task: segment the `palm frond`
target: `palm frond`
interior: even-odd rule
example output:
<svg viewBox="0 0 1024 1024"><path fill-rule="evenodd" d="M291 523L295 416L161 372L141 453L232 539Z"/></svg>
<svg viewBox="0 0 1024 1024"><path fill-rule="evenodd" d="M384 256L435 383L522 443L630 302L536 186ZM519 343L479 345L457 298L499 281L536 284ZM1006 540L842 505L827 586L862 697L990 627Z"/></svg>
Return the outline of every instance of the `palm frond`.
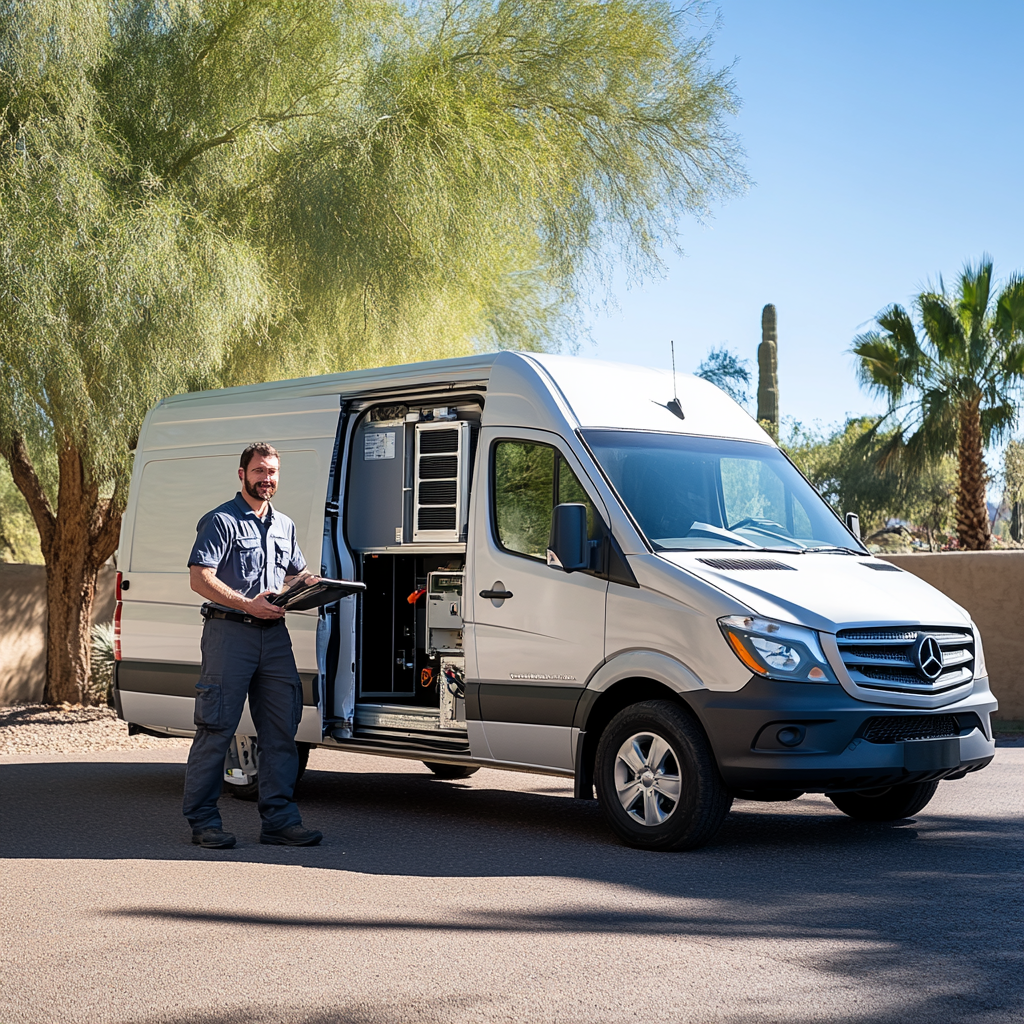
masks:
<svg viewBox="0 0 1024 1024"><path fill-rule="evenodd" d="M960 274L958 310L967 333L972 343L983 335L986 330L993 275L993 260L988 254L983 254L977 265L966 264Z"/></svg>
<svg viewBox="0 0 1024 1024"><path fill-rule="evenodd" d="M851 350L858 358L858 374L862 384L880 396L888 399L891 409L901 401L907 389L915 386L916 379L927 370L930 360L919 344L912 320L905 310L897 304L881 312L875 320L885 332L871 331L856 337Z"/></svg>
<svg viewBox="0 0 1024 1024"><path fill-rule="evenodd" d="M1007 400L995 405L984 407L980 410L981 423L983 440L986 447L995 442L999 442L1012 431L1017 421L1018 413L1017 402Z"/></svg>
<svg viewBox="0 0 1024 1024"><path fill-rule="evenodd" d="M940 384L922 390L919 403L920 415L920 426L918 432L923 437L917 442L922 452L930 457L936 457L941 453L955 450L958 427L960 403L957 396Z"/></svg>
<svg viewBox="0 0 1024 1024"><path fill-rule="evenodd" d="M1006 343L1020 337L1024 332L1024 278L1015 274L997 298L993 320L993 333L1001 342Z"/></svg>
<svg viewBox="0 0 1024 1024"><path fill-rule="evenodd" d="M939 362L946 364L962 373L969 360L969 344L964 325L946 294L925 292L918 296L917 304L924 330L929 340L935 348Z"/></svg>

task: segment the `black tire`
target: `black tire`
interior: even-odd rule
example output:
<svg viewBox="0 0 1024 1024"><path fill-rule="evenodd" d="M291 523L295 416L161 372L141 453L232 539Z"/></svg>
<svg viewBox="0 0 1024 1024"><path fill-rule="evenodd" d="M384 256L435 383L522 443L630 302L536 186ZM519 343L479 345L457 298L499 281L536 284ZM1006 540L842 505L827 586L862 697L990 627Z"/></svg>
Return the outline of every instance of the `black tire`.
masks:
<svg viewBox="0 0 1024 1024"><path fill-rule="evenodd" d="M258 797L258 778L254 778L251 782L241 785L225 784L224 789L237 799L247 801L256 801ZM299 759L299 766L295 784L297 785L303 776L307 766L312 745L304 743L296 743ZM259 765L259 750L253 741L256 748L255 756L257 769Z"/></svg>
<svg viewBox="0 0 1024 1024"><path fill-rule="evenodd" d="M930 802L938 787L938 781L933 781L887 787L873 790L828 794L829 798L840 811L855 819L865 821L892 821L913 816L919 812Z"/></svg>
<svg viewBox="0 0 1024 1024"><path fill-rule="evenodd" d="M710 746L701 728L680 706L668 701L646 701L628 707L614 717L600 737L595 760L595 783L602 813L610 827L626 844L649 850L691 850L704 845L715 835L729 811L733 799L722 781ZM623 752L645 767L639 771L622 756ZM663 757L655 737L667 751ZM661 819L647 823L646 817Z"/></svg>
<svg viewBox="0 0 1024 1024"><path fill-rule="evenodd" d="M440 779L450 780L467 778L474 774L479 770L479 766L468 766L424 761L423 764L432 772L434 776Z"/></svg>

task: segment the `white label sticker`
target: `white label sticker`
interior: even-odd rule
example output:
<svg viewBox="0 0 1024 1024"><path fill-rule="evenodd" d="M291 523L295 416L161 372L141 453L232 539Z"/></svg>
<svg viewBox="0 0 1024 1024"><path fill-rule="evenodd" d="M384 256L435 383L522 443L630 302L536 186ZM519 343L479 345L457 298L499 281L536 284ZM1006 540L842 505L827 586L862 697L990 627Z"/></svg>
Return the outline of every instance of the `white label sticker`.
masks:
<svg viewBox="0 0 1024 1024"><path fill-rule="evenodd" d="M364 438L364 461L395 459L395 432L384 432L382 433L365 433Z"/></svg>

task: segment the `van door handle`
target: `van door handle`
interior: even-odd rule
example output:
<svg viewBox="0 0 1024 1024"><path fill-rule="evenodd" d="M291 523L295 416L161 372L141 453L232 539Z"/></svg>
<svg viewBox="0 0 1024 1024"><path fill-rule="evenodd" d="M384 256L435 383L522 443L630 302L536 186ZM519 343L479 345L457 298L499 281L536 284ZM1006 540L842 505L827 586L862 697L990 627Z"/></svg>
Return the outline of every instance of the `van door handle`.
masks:
<svg viewBox="0 0 1024 1024"><path fill-rule="evenodd" d="M492 590L483 590L478 593L481 598L495 600L504 600L512 598L514 596L512 592L508 590Z"/></svg>

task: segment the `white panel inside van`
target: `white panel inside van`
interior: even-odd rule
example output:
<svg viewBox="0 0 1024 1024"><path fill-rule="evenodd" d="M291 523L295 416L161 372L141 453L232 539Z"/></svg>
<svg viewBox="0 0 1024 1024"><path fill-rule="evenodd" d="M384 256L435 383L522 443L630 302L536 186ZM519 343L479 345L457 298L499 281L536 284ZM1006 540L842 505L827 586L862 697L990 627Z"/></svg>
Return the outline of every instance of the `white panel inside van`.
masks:
<svg viewBox="0 0 1024 1024"><path fill-rule="evenodd" d="M186 572L187 559L195 540L197 523L205 513L231 499L239 489L237 454L154 460L145 465L142 474L133 533L130 568L134 572ZM324 488L320 479L320 460L317 451L282 451L281 482L272 505L295 521L299 545L314 571L319 567L321 536L309 537L312 506L315 494Z"/></svg>

